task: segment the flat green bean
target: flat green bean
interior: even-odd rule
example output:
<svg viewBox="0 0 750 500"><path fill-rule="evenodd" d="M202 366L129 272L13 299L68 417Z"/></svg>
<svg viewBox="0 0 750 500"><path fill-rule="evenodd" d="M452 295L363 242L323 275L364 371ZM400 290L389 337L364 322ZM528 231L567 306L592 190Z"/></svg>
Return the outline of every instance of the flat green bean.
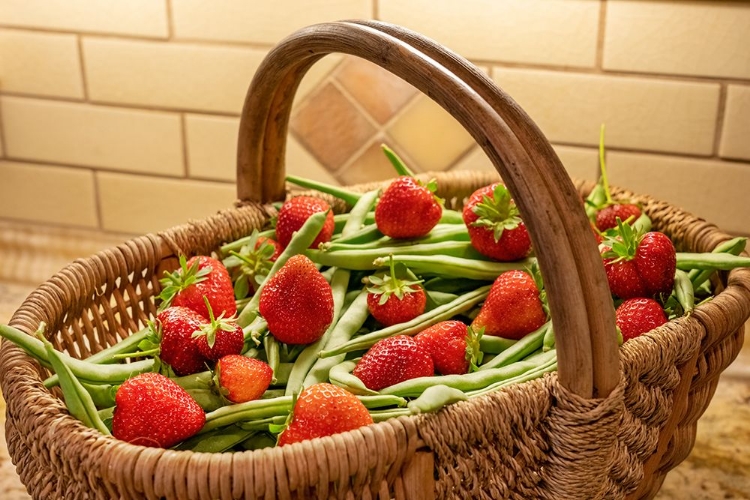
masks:
<svg viewBox="0 0 750 500"><path fill-rule="evenodd" d="M515 362L528 356L535 351L543 347L544 337L552 322L547 322L537 330L528 334L494 358L480 367L478 371L488 370L503 367Z"/></svg>
<svg viewBox="0 0 750 500"><path fill-rule="evenodd" d="M437 256L442 259L446 256L460 257L468 260L482 257L468 241L446 241L443 242L413 246L395 246L379 248L351 250L340 250L331 252L318 250L309 250L304 253L314 262L328 266L335 266L355 270L370 270L388 266L387 256L410 255L408 256L418 255Z"/></svg>
<svg viewBox="0 0 750 500"><path fill-rule="evenodd" d="M206 414L206 423L198 434L203 434L214 429L241 422L277 416L286 415L292 410L292 397L282 397L274 399L261 399L222 407Z"/></svg>
<svg viewBox="0 0 750 500"><path fill-rule="evenodd" d="M513 262L493 262L443 255L406 255L400 254L392 256L395 263L402 263L417 274L426 274L438 276L467 278L475 280L494 281L500 274L512 270L523 270L531 267L537 259L531 257ZM383 257L376 260L372 265L379 267L387 266L387 258Z"/></svg>
<svg viewBox="0 0 750 500"><path fill-rule="evenodd" d="M258 431L243 429L237 425L231 425L221 428L215 429L207 433L195 436L177 445L172 449L179 450L187 450L195 452L208 453L219 453L224 452L247 440L257 433Z"/></svg>
<svg viewBox="0 0 750 500"><path fill-rule="evenodd" d="M343 388L356 395L377 395L378 393L366 387L362 381L351 373L357 365L356 361L346 361L331 368L329 374L330 382L333 384Z"/></svg>
<svg viewBox="0 0 750 500"><path fill-rule="evenodd" d="M469 399L463 391L456 388L441 384L437 384L426 388L417 398L409 402L407 406L412 414L436 412L443 408L444 406Z"/></svg>
<svg viewBox="0 0 750 500"><path fill-rule="evenodd" d="M697 269L704 270L729 270L740 267L750 267L750 257L740 256L736 256L724 253L695 253L677 252L676 256L677 262L677 268L683 270Z"/></svg>
<svg viewBox="0 0 750 500"><path fill-rule="evenodd" d="M228 255L230 251L238 251L244 246L248 244L252 240L252 235L250 235L228 243L220 247L220 251L222 255ZM259 232L258 237L263 237L268 238L275 239L275 229L270 229L263 231Z"/></svg>
<svg viewBox="0 0 750 500"><path fill-rule="evenodd" d="M684 271L677 269L675 273L674 290L674 294L675 298L682 308L685 314L689 314L694 310L695 298L693 285L687 273Z"/></svg>
<svg viewBox="0 0 750 500"><path fill-rule="evenodd" d="M724 242L716 246L712 253L724 253L737 256L745 250L747 239L742 237L738 237ZM694 269L689 272L689 277L693 285L694 290L698 290L716 271L713 269L702 270Z"/></svg>
<svg viewBox="0 0 750 500"><path fill-rule="evenodd" d="M480 350L486 354L499 354L515 344L517 340L510 339L489 335L483 335L480 339ZM489 361L486 357L485 362Z"/></svg>
<svg viewBox="0 0 750 500"><path fill-rule="evenodd" d="M557 362L556 357L542 364L538 364L535 368L531 369L513 377L508 378L473 391L468 391L467 394L470 399L476 398L498 390L503 387L521 383L539 378L545 374L557 370ZM551 353L555 351L550 351L544 354Z"/></svg>
<svg viewBox="0 0 750 500"><path fill-rule="evenodd" d="M363 404L368 409L388 407L389 406L405 407L407 404L407 400L398 396L386 395L358 395L357 397Z"/></svg>

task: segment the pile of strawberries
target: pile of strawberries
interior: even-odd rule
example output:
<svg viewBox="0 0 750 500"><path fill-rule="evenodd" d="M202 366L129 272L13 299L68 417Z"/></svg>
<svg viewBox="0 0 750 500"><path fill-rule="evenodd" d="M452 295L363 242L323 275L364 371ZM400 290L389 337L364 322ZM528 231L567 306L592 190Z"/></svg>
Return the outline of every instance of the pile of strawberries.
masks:
<svg viewBox="0 0 750 500"><path fill-rule="evenodd" d="M400 175L382 191L367 196L309 181L324 192L340 196L356 206L350 215L334 216L328 203L317 197L295 196L280 206L274 227L224 245L216 256L181 257L179 268L163 277L158 312L135 352L121 352L120 357L155 359L142 372L114 386L114 407L98 408L112 417L104 423L116 438L140 445L204 450L229 427L241 438L220 449L250 449L275 443L280 446L353 429L393 416L413 413L413 401L428 384L452 391L441 404L483 395L486 389L463 384L475 371L492 370L526 360L525 367L554 351L554 339L543 283L531 253L530 235L508 190L500 182L485 186L471 194L460 213L445 209L433 182L422 184L390 149L385 151ZM691 310L692 302L677 291L677 252L666 234L650 231L650 221L639 205L611 199L606 176L584 203L599 245L616 312L616 322L625 342L645 333ZM372 264L352 259L357 254L378 255ZM555 369L555 363L541 362L538 376ZM321 255L338 260L336 266L320 264ZM431 259L446 248L445 264ZM488 290L477 299L468 297L483 286ZM529 342L530 348L514 350L515 343ZM414 386L402 391L392 390L412 382Z"/></svg>

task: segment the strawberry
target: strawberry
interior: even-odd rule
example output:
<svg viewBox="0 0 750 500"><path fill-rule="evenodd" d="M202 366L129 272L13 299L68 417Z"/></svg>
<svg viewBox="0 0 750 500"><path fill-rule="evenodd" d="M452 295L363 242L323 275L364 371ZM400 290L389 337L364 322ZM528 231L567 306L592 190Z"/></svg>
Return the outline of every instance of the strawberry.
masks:
<svg viewBox="0 0 750 500"><path fill-rule="evenodd" d="M596 216L596 226L599 231L605 231L609 229L617 227L617 218L619 218L623 221L627 221L632 217L631 222L637 220L641 215L641 210L637 205L626 203L614 203L606 206L599 211Z"/></svg>
<svg viewBox="0 0 750 500"><path fill-rule="evenodd" d="M463 219L468 231L472 245L477 251L484 255L499 261L512 261L526 257L530 251L531 243L529 235L516 206L505 186L499 183L495 183L479 189L471 195L463 210Z"/></svg>
<svg viewBox="0 0 750 500"><path fill-rule="evenodd" d="M368 277L367 281L372 285L367 288L368 292L367 301L369 311L376 320L385 326L389 326L409 321L422 314L426 306L426 294L419 280L405 280L398 277L392 258L390 260L390 274L382 277L375 275ZM404 274L409 271L405 271L398 274ZM403 269L400 265L398 269Z"/></svg>
<svg viewBox="0 0 750 500"><path fill-rule="evenodd" d="M132 444L153 447L169 448L195 435L205 424L205 413L195 400L182 388L170 379L157 373L144 373L127 380L118 388L115 398L115 406L112 422L112 430L114 437Z"/></svg>
<svg viewBox="0 0 750 500"><path fill-rule="evenodd" d="M377 391L406 380L419 377L432 376L434 372L434 365L429 353L425 350L410 337L405 335L399 335L381 340L375 344L366 352L353 371L354 375L358 377L369 389Z"/></svg>
<svg viewBox="0 0 750 500"><path fill-rule="evenodd" d="M160 351L160 359L170 365L177 375L183 376L203 371L206 359L201 353L197 343L193 341L193 333L200 330L206 319L193 310L183 307L175 306L166 309L158 313L157 318L161 334Z"/></svg>
<svg viewBox="0 0 750 500"><path fill-rule="evenodd" d="M642 334L650 331L664 324L668 321L663 309L659 303L652 299L646 298L632 298L624 301L616 310L616 323L623 336L623 341L627 341Z"/></svg>
<svg viewBox="0 0 750 500"><path fill-rule="evenodd" d="M294 232L298 231L312 214L329 211L324 225L320 232L309 248L317 248L322 243L330 241L334 231L334 219L333 214L330 210L330 205L325 201L318 198L306 196L297 196L286 201L282 206L278 214L276 225L276 235L279 243L284 249L288 245Z"/></svg>
<svg viewBox="0 0 750 500"><path fill-rule="evenodd" d="M226 317L233 316L236 312L236 306L232 283L228 271L220 261L207 256L195 256L186 262L184 256L180 256L180 268L171 274L165 272L165 278L160 281L164 287L160 295L162 302L161 309L171 306L182 306L194 310L205 318L209 316L204 296L206 297L212 308L217 314Z"/></svg>
<svg viewBox="0 0 750 500"><path fill-rule="evenodd" d="M484 334L498 336L510 339L519 339L541 327L548 318L540 294L540 289L532 276L524 271L515 270L503 273L496 279L491 288L488 296L471 326L476 329L484 328Z"/></svg>
<svg viewBox="0 0 750 500"><path fill-rule="evenodd" d="M327 383L320 383L311 386L302 391L295 403L291 422L279 437L278 445L283 446L314 438L327 436L348 431L372 424L373 420L367 409L357 397L344 389Z"/></svg>
<svg viewBox="0 0 750 500"><path fill-rule="evenodd" d="M459 374L464 374L469 372L470 367L476 367L481 361L481 353L479 349L479 339L482 334L476 334L473 329L460 321L450 320L438 323L422 331L414 337L414 341L431 356L436 370L440 375Z"/></svg>
<svg viewBox="0 0 750 500"><path fill-rule="evenodd" d="M260 284L264 281L282 250L278 242L267 237L259 236L258 231L254 230L247 244L242 246L239 252L230 250L230 256L224 259L223 263L230 272L234 283L234 294L236 299L242 299L255 292Z"/></svg>
<svg viewBox="0 0 750 500"><path fill-rule="evenodd" d="M222 394L230 401L234 403L242 403L260 398L270 385L273 374L271 367L266 362L236 354L232 354L223 357L216 363L215 378Z"/></svg>
<svg viewBox="0 0 750 500"><path fill-rule="evenodd" d="M260 294L259 312L267 322L269 330L277 340L290 344L307 344L317 341L324 333L333 320L333 295L331 287L309 258L303 255L295 255L273 276L267 281Z"/></svg>
<svg viewBox="0 0 750 500"><path fill-rule="evenodd" d="M602 255L610 289L614 295L623 299L638 297L654 297L668 294L672 291L676 266L676 256L675 249L670 239L662 233L656 232L640 233L618 219L618 227L613 236L609 237L602 248Z"/></svg>
<svg viewBox="0 0 750 500"><path fill-rule="evenodd" d="M211 307L207 304L210 322L202 324L197 331L193 332L192 337L197 345L202 356L210 360L215 361L225 356L233 354L240 354L244 345L244 336L243 329L234 321L223 318L224 317L215 318Z"/></svg>
<svg viewBox="0 0 750 500"><path fill-rule="evenodd" d="M434 195L436 188L436 183L433 179L425 186L411 176L401 176L393 180L380 197L375 210L375 220L378 230L387 236L398 239L417 238L427 235L439 221L442 215L442 200Z"/></svg>

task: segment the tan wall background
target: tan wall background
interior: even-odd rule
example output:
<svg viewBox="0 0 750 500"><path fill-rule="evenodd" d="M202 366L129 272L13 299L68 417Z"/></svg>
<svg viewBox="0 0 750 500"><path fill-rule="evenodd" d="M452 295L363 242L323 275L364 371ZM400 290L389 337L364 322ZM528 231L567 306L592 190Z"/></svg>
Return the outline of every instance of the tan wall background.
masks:
<svg viewBox="0 0 750 500"><path fill-rule="evenodd" d="M129 0L123 3L95 0L0 0L0 218L124 233L155 231L230 206L234 198L234 161L239 112L251 76L268 50L291 31L311 23L350 18L373 18L401 24L432 37L475 62L524 107L547 134L572 176L592 178L596 175L599 123L607 124L608 163L613 183L670 200L736 233L750 233L750 3L737 1L525 0L274 0ZM387 141L418 171L491 167L468 135L440 108L399 80L369 64L349 58L328 57L315 66L297 97L288 154L288 171L332 183L347 184L392 176L390 168L378 149Z"/></svg>

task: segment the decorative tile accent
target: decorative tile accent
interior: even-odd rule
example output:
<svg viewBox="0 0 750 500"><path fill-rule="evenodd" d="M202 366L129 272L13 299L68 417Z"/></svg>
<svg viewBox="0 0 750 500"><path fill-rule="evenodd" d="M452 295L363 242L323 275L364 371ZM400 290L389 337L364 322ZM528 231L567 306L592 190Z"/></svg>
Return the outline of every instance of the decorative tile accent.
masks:
<svg viewBox="0 0 750 500"><path fill-rule="evenodd" d="M333 185L340 185L339 181L307 151L291 133L287 138L287 147L285 160L285 166L287 174L303 177Z"/></svg>
<svg viewBox="0 0 750 500"><path fill-rule="evenodd" d="M0 101L7 157L95 167L99 169L112 169L180 176L184 173L180 119L177 114L101 106L11 97L3 97Z"/></svg>
<svg viewBox="0 0 750 500"><path fill-rule="evenodd" d="M47 34L17 30L1 29L0 34L0 59L2 63L0 82L0 90L38 95L77 98L83 98L83 87L77 40L74 35Z"/></svg>
<svg viewBox="0 0 750 500"><path fill-rule="evenodd" d="M750 160L750 86L728 85L726 107L724 118L719 154L723 157Z"/></svg>
<svg viewBox="0 0 750 500"><path fill-rule="evenodd" d="M426 96L421 96L404 111L389 128L389 133L394 139L409 155L417 163L413 166L417 170L444 170L448 168L475 143L473 139L453 117L436 103Z"/></svg>
<svg viewBox="0 0 750 500"><path fill-rule="evenodd" d="M361 154L346 168L339 172L339 176L343 184L348 185L392 179L397 175L393 167L384 154L381 148L382 144L386 144L398 154L411 169L412 167L401 150L388 138L381 136L377 136L373 141L369 147Z"/></svg>
<svg viewBox="0 0 750 500"><path fill-rule="evenodd" d="M750 10L745 2L729 1L698 2L694 1L647 1L619 0L607 3L604 54L604 65L606 69L674 74L744 78L750 78Z"/></svg>
<svg viewBox="0 0 750 500"><path fill-rule="evenodd" d="M291 129L302 144L329 170L334 171L342 166L375 132L375 128L343 94L333 83L327 83L305 103L291 120Z"/></svg>
<svg viewBox="0 0 750 500"><path fill-rule="evenodd" d="M378 66L362 59L352 57L347 60L338 71L336 77L339 82L373 118L381 124L385 124L413 98L418 91L412 86L403 80Z"/></svg>
<svg viewBox="0 0 750 500"><path fill-rule="evenodd" d="M0 216L29 221L43 221L48 223L92 227L97 226L93 172L88 170L47 165L43 166L16 162L1 161L0 166Z"/></svg>

